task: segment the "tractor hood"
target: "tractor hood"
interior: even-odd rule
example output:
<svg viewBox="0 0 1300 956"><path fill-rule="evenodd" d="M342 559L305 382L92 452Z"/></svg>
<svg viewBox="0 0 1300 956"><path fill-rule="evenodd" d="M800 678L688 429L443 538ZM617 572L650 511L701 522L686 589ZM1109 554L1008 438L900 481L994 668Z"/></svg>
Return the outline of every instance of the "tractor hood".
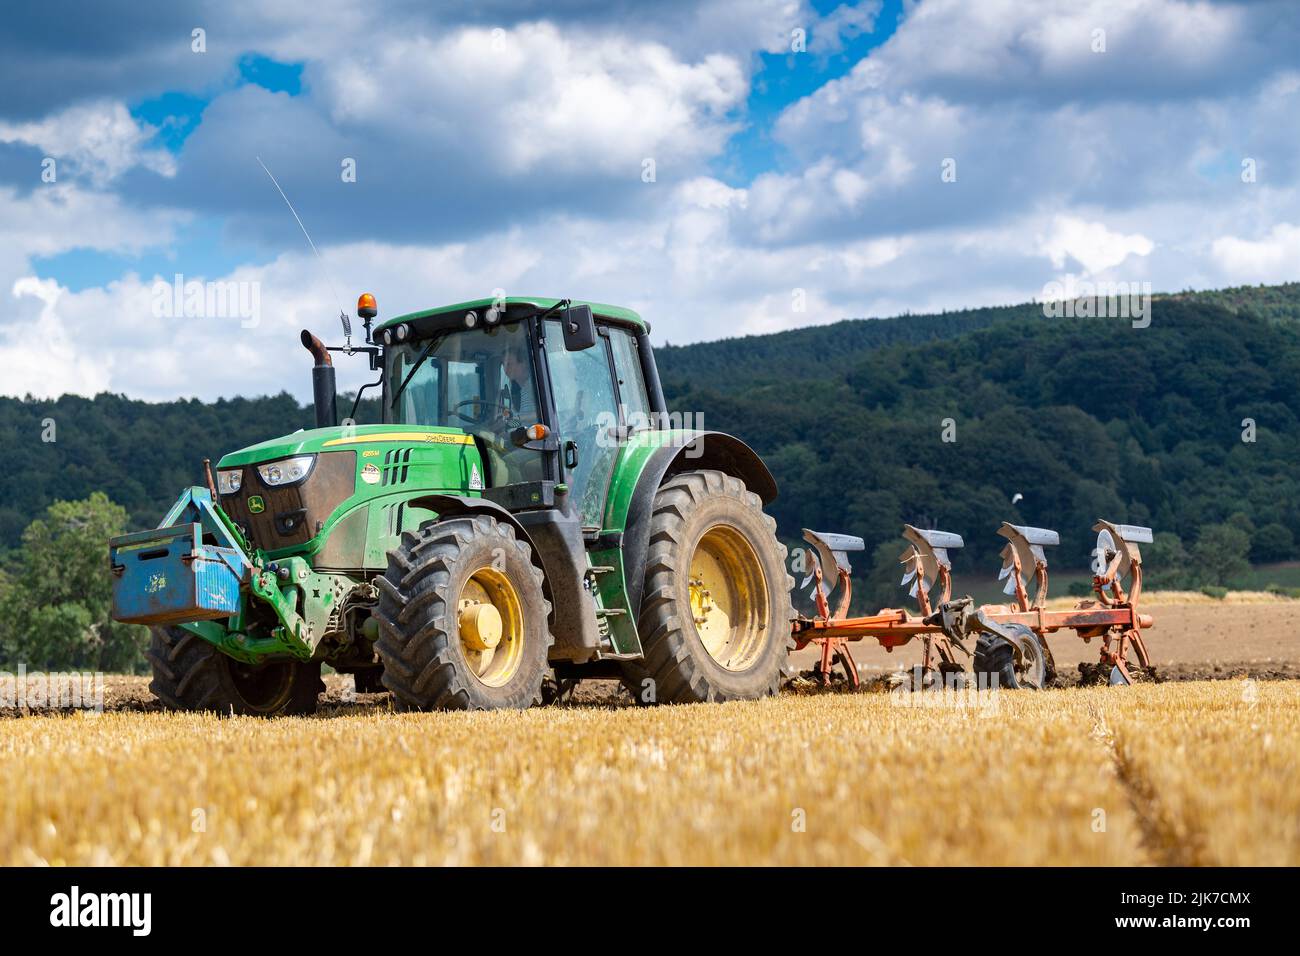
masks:
<svg viewBox="0 0 1300 956"><path fill-rule="evenodd" d="M354 568L371 562L417 513L404 502L429 493L478 494L484 486L484 464L473 438L458 429L399 425L366 425L305 430L253 445L222 457L216 468L219 503L255 546L271 556L293 552L316 553L331 567Z"/></svg>
<svg viewBox="0 0 1300 956"><path fill-rule="evenodd" d="M384 447L391 443L406 445L473 445L473 438L459 429L400 425L362 425L349 427L338 426L297 431L289 435L264 441L227 454L218 462L218 468L229 468L239 465L257 464L284 458L327 451L364 448L368 449Z"/></svg>

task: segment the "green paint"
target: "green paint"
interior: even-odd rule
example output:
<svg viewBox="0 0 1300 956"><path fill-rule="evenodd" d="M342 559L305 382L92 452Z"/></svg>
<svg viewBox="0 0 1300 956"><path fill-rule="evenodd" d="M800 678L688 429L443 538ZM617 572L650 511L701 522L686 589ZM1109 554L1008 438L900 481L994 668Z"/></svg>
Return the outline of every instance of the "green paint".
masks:
<svg viewBox="0 0 1300 956"><path fill-rule="evenodd" d="M606 531L625 531L631 500L645 468L654 453L665 446L682 447L694 438L705 433L692 430L673 429L657 431L643 431L635 433L622 445L614 470L606 503L603 527Z"/></svg>
<svg viewBox="0 0 1300 956"><path fill-rule="evenodd" d="M422 437L417 441L433 444L446 437L464 436L464 431L454 428L391 424L340 426L304 430L249 446L223 456L217 464L218 469L261 463L298 455L340 449L387 448L386 436L416 433ZM391 439L405 445L418 444L412 440ZM376 444L351 441L353 439L372 439Z"/></svg>

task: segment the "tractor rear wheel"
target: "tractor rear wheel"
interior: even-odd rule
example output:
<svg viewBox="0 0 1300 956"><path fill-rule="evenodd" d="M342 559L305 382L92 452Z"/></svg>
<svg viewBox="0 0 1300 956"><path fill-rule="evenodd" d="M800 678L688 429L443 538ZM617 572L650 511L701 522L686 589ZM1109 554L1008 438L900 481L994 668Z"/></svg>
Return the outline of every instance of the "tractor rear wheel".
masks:
<svg viewBox="0 0 1300 956"><path fill-rule="evenodd" d="M154 674L149 688L169 709L255 716L303 715L315 712L319 694L324 691L319 662L273 661L255 666L236 661L199 636L180 627L152 627L152 638L148 654Z"/></svg>
<svg viewBox="0 0 1300 956"><path fill-rule="evenodd" d="M550 608L543 591L543 572L533 563L530 545L518 539L512 525L483 515L428 522L417 532L404 533L400 545L390 552L387 573L375 581L380 593L377 614L381 635L375 646L384 665L382 680L400 710L479 710L528 707L541 702L543 680L549 674L548 655L553 640L548 623Z"/></svg>
<svg viewBox="0 0 1300 956"><path fill-rule="evenodd" d="M786 549L775 536L775 520L763 513L761 500L738 479L711 469L674 474L658 489L653 505L643 596L637 621L644 657L623 667L623 682L638 703L680 703L750 699L776 694L788 669L788 656L792 645L790 592L794 584L785 567Z"/></svg>
<svg viewBox="0 0 1300 956"><path fill-rule="evenodd" d="M1020 624L1008 624L1003 627L1015 635L1016 644L1021 652L1021 659L1017 661L1014 647L1008 641L998 635L981 633L975 647L973 666L977 688L982 689L1044 689L1048 679L1048 658L1041 639L1030 627Z"/></svg>

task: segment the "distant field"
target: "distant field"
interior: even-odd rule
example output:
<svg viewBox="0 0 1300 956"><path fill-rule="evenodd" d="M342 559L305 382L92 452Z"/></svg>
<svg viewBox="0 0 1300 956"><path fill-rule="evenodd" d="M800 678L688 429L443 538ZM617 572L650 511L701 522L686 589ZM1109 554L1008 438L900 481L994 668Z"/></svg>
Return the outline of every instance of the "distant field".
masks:
<svg viewBox="0 0 1300 956"><path fill-rule="evenodd" d="M0 864L906 864L1299 864L1300 860L1300 682L1224 681L1002 693L978 707L923 707L938 695L796 695L752 703L649 709L578 706L480 714L398 715L379 708L341 708L318 718L271 720L134 712L0 719Z"/></svg>
<svg viewBox="0 0 1300 956"><path fill-rule="evenodd" d="M1286 562L1252 567L1249 572L1228 582L1229 590L1242 591L1263 591L1272 586L1283 588L1300 588L1300 562ZM1001 603L1009 600L1002 589L1004 582L998 581L994 575L959 574L956 578L956 593L972 595L978 603ZM1057 597L1068 597L1070 585L1090 586L1092 578L1088 570L1058 570L1054 568L1050 572L1050 592ZM900 587L900 596L904 593Z"/></svg>

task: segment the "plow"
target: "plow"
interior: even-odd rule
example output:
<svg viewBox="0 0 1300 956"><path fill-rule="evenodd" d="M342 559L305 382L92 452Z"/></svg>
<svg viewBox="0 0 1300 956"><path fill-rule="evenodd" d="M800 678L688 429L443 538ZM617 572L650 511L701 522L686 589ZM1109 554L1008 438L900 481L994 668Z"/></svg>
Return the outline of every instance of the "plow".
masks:
<svg viewBox="0 0 1300 956"><path fill-rule="evenodd" d="M1100 640L1099 664L1112 685L1127 685L1152 671L1141 631L1153 626L1153 619L1137 610L1142 588L1141 544L1153 541L1150 528L1097 521L1091 599L1082 600L1071 610L1047 610L1048 566L1045 548L1060 544L1056 531L1004 522L996 533L1007 541L1000 554L1004 561L999 576L1012 603L976 606L970 597L954 599L950 551L965 546L960 534L903 526L907 547L899 558L904 570L902 582L916 602L916 610L886 608L867 616L849 617L852 594L850 552L866 550L864 540L854 536L803 531L804 539L812 548L811 576L817 613L793 622L797 650L814 643L821 651L815 675L827 686L838 668L853 689L860 683L850 644L872 638L889 652L916 639L923 647L913 689L965 686L972 675L979 687L1043 688L1055 677L1055 667L1047 635L1069 629L1085 642Z"/></svg>

